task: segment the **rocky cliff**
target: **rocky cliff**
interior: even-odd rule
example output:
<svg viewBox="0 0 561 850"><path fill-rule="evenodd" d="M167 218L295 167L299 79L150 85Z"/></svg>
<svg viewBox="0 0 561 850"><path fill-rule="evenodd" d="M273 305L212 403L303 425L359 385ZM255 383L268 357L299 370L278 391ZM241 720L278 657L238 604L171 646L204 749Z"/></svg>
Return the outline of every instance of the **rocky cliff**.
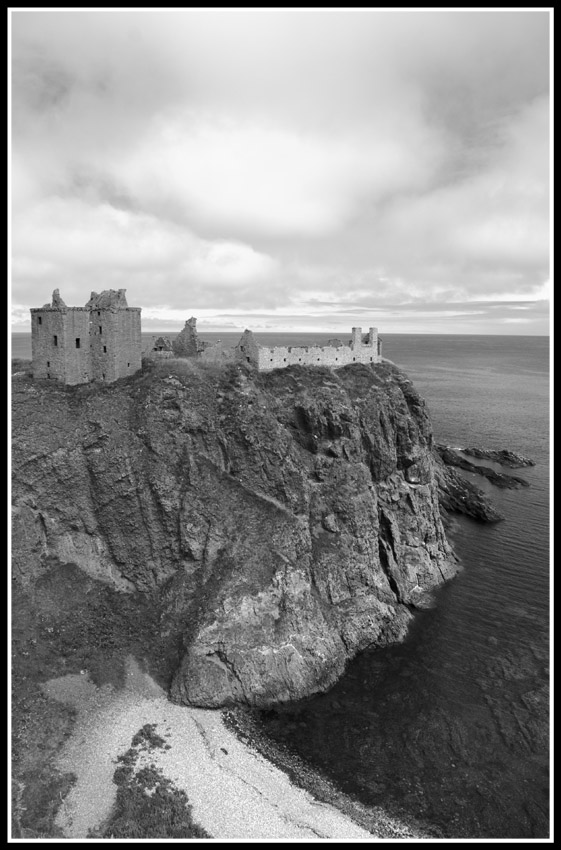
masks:
<svg viewBox="0 0 561 850"><path fill-rule="evenodd" d="M151 594L158 612L154 644L171 635L182 636L182 659L170 685L173 700L208 707L240 702L261 707L296 699L329 687L341 675L348 660L365 647L402 639L414 608L430 604L430 592L459 569L442 527L430 422L424 404L405 375L391 364L355 365L336 370L297 367L262 375L242 366L214 367L187 360L164 360L143 373L110 386L63 388L18 377L13 388L13 567L16 586L40 603L35 590L46 578L71 568L88 583L105 583L124 595Z"/></svg>

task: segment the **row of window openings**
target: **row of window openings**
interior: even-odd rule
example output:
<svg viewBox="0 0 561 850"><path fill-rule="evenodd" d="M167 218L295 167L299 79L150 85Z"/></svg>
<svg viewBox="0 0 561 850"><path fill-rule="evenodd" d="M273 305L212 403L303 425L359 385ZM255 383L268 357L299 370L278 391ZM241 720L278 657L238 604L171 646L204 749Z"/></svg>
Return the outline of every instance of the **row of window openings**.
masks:
<svg viewBox="0 0 561 850"><path fill-rule="evenodd" d="M50 373L47 373L47 378L50 379ZM102 373L102 378L105 379L105 373ZM47 366L50 366L50 364L48 361ZM130 365L129 363L128 365Z"/></svg>
<svg viewBox="0 0 561 850"><path fill-rule="evenodd" d="M81 345L81 338L75 338L75 345L76 349L80 349ZM58 347L58 336L54 334L53 340L55 348L56 347ZM103 352L107 354L107 348L104 344L103 348ZM101 332L101 326L100 328L100 334Z"/></svg>
<svg viewBox="0 0 561 850"><path fill-rule="evenodd" d="M287 362L287 358L285 358L284 357L283 362ZM320 362L321 360L321 358L317 358L317 361ZM353 362L357 361L355 360L357 359L353 357ZM270 362L273 362L273 358L270 358ZM303 358L299 358L299 362L301 362ZM338 362L338 358L335 358L335 362ZM374 360L372 359L374 358L370 357L370 361ZM249 362L249 357L248 360Z"/></svg>
<svg viewBox="0 0 561 850"><path fill-rule="evenodd" d="M50 361L47 361L47 368L50 368ZM128 362L126 367L130 367L130 362ZM106 352L106 348L104 345L104 352ZM103 376L105 379L105 375L103 372ZM50 375L47 376L50 377Z"/></svg>

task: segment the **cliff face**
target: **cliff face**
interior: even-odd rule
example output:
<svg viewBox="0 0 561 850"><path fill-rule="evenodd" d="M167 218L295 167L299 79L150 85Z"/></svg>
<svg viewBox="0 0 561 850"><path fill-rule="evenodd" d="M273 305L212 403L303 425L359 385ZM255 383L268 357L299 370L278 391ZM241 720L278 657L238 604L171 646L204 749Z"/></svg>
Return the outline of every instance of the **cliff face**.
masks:
<svg viewBox="0 0 561 850"><path fill-rule="evenodd" d="M106 388L55 388L20 378L13 383L13 561L15 580L29 595L45 575L71 565L123 592L152 592L160 608L160 632L153 641L174 632L184 637L184 657L170 688L173 700L211 707L239 701L261 707L299 698L330 686L343 672L346 662L363 648L402 638L414 607L429 603L430 591L456 572L457 564L445 536L440 518L430 424L424 405L407 378L390 364L356 365L337 370L296 368L260 375L238 367L215 368L184 360L156 363L151 372Z"/></svg>

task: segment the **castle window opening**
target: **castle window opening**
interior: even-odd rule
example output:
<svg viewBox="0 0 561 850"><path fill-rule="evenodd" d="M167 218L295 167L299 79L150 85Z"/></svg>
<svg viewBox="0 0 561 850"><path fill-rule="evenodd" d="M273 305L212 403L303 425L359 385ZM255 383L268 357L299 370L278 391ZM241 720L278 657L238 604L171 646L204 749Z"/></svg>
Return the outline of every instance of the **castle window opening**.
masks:
<svg viewBox="0 0 561 850"><path fill-rule="evenodd" d="M103 348L103 352L106 353L107 353L107 348L104 344Z"/></svg>
<svg viewBox="0 0 561 850"><path fill-rule="evenodd" d="M50 373L47 373L47 378L51 379L50 378Z"/></svg>
<svg viewBox="0 0 561 850"><path fill-rule="evenodd" d="M47 361L47 366L49 369L50 365L50 361Z"/></svg>
<svg viewBox="0 0 561 850"><path fill-rule="evenodd" d="M247 362L249 363L250 361L250 357L246 357Z"/></svg>
<svg viewBox="0 0 561 850"><path fill-rule="evenodd" d="M101 336L102 333L102 326L99 326L99 332Z"/></svg>
<svg viewBox="0 0 561 850"><path fill-rule="evenodd" d="M100 316L100 312L99 310L97 314L98 316L99 318Z"/></svg>
<svg viewBox="0 0 561 850"><path fill-rule="evenodd" d="M53 340L54 346L57 347L58 345L58 339L57 335L54 335Z"/></svg>
<svg viewBox="0 0 561 850"><path fill-rule="evenodd" d="M75 346L78 350L80 347L80 338L76 338L75 342Z"/></svg>
<svg viewBox="0 0 561 850"><path fill-rule="evenodd" d="M357 361L356 360L355 356L354 358L353 356L353 362Z"/></svg>
<svg viewBox="0 0 561 850"><path fill-rule="evenodd" d="M42 323L42 318L40 315L38 318L38 324L41 325Z"/></svg>
<svg viewBox="0 0 561 850"><path fill-rule="evenodd" d="M127 365L127 367L130 367L130 362L128 362Z"/></svg>
<svg viewBox="0 0 561 850"><path fill-rule="evenodd" d="M102 373L102 378L105 379L105 373Z"/></svg>

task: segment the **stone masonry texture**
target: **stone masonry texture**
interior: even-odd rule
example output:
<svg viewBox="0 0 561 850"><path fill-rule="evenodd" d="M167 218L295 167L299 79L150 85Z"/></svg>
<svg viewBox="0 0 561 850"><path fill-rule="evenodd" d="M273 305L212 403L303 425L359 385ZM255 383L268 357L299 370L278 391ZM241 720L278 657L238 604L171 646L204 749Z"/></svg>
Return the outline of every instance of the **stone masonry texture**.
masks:
<svg viewBox="0 0 561 850"><path fill-rule="evenodd" d="M141 308L129 308L126 301L125 290L105 290L99 295L93 291L86 307L67 307L57 289L53 292L52 303L31 310L32 326L32 354L33 376L38 379L52 379L68 385L73 385L94 381L111 382L133 374L141 368Z"/></svg>

